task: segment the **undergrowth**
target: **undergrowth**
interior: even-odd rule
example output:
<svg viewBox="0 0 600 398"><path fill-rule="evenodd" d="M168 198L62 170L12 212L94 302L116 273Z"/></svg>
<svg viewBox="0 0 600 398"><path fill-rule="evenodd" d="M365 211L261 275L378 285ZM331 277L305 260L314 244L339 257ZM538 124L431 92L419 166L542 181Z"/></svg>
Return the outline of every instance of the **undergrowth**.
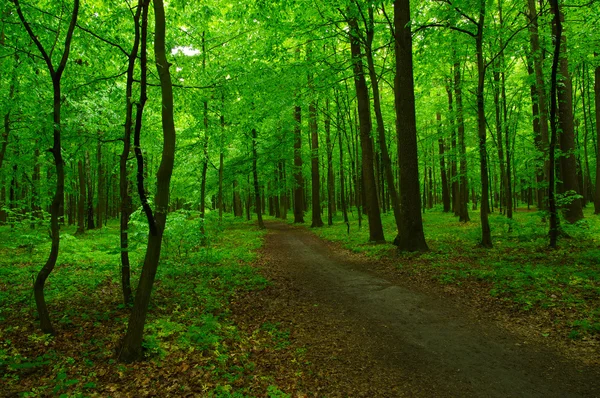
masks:
<svg viewBox="0 0 600 398"><path fill-rule="evenodd" d="M126 328L129 309L121 302L118 224L113 221L102 229L86 231L84 235L76 235L74 226L63 226L61 230L61 249L57 265L47 282L45 291L52 319L57 330L56 337L41 334L37 329L35 304L32 295L32 281L48 254L50 244L46 231L29 229L29 225L0 226L0 385L0 395L37 396L144 395L148 394L173 395L198 394L217 397L258 396L282 396L277 387L253 376L254 365L250 355L258 337L241 334L229 317L229 304L241 291L264 288L268 282L250 266L262 244L264 232L251 225L226 216L220 224L214 214L207 214L206 235L201 235L200 220L196 212L180 211L169 215L160 264L154 288L144 335L145 361L129 365L121 364L115 361L120 339ZM141 213L132 216L130 239L133 287L137 286L145 249L147 226ZM281 335L265 329L261 341L271 336L272 345L286 344Z"/></svg>

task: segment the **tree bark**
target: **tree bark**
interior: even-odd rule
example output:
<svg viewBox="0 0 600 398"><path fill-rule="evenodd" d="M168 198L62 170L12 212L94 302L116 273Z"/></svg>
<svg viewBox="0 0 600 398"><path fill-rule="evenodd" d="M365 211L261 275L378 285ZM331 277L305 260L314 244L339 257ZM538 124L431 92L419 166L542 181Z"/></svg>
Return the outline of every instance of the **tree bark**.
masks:
<svg viewBox="0 0 600 398"><path fill-rule="evenodd" d="M371 136L371 130L372 128L370 110L369 95L363 68L358 28L358 24L356 18L350 18L348 21L350 28L350 38L354 77L357 98L358 108L360 135L360 141L362 152L362 174L364 187L365 201L365 205L369 222L369 242L385 243L385 239L382 226L376 187L375 182L372 141Z"/></svg>
<svg viewBox="0 0 600 398"><path fill-rule="evenodd" d="M549 234L550 242L549 246L556 249L558 234L558 218L555 195L555 151L557 140L557 109L558 105L557 84L559 64L559 60L561 51L562 22L560 16L558 6L558 0L550 0L551 7L554 16L553 21L554 32L555 36L554 41L554 50L551 75L551 89L550 94L551 98L550 113L550 121L551 133L549 151L549 180L548 195L550 218L550 225Z"/></svg>
<svg viewBox="0 0 600 398"><path fill-rule="evenodd" d="M417 148L417 139L412 51L412 38L410 26L410 5L408 0L394 0L394 18L396 65L395 85L396 127L398 142L398 154L400 170L400 200L401 220L399 232L395 242L400 251L427 251L428 247L424 235L422 217L420 210L421 204L419 182Z"/></svg>
<svg viewBox="0 0 600 398"><path fill-rule="evenodd" d="M331 119L329 101L329 97L326 99L324 127L326 136L327 166L327 192L328 214L328 224L329 226L333 225L333 217L335 210L335 186L333 164L333 144L331 138Z"/></svg>
<svg viewBox="0 0 600 398"><path fill-rule="evenodd" d="M294 223L304 223L304 181L302 173L302 162L301 139L301 107L296 104L294 111L295 126L294 127L294 204Z"/></svg>
<svg viewBox="0 0 600 398"><path fill-rule="evenodd" d="M139 22L141 15L143 0L138 0L138 6L134 15L134 40L131 51L128 57L128 63L126 87L126 116L124 128L123 145L123 150L120 156L119 163L119 183L120 205L120 248L121 270L121 284L124 304L129 305L132 301L132 294L130 278L129 242L128 237L129 221L132 208L132 201L129 192L129 182L127 166L129 157L131 153L131 134L133 127L133 101L132 101L135 66L139 48L140 40L140 31Z"/></svg>
<svg viewBox="0 0 600 398"><path fill-rule="evenodd" d="M460 64L457 60L454 65L454 86L456 99L458 134L459 160L460 183L459 184L459 221L465 223L470 221L468 210L469 193L467 180L467 162L466 155L465 132L464 117L462 95L462 78L460 68Z"/></svg>
<svg viewBox="0 0 600 398"><path fill-rule="evenodd" d="M559 71L562 79L557 91L558 101L558 122L561 133L559 135L559 143L562 154L560 158L561 175L563 183L563 193L568 195L581 193L578 182L577 173L577 165L575 156L574 119L573 114L572 91L572 84L569 72L568 59L566 52L567 42L564 33L561 37L561 48L562 54L559 61ZM570 223L574 223L580 220L584 217L580 198L571 198L570 202L564 208L564 212L565 220ZM561 25L565 19L561 9L553 10L559 16ZM557 30L557 22L555 18L552 29Z"/></svg>
<svg viewBox="0 0 600 398"><path fill-rule="evenodd" d="M450 196L448 184L447 173L445 159L445 144L443 138L439 138L438 143L439 147L440 163L440 170L441 178L442 192L443 212L450 212L451 209ZM436 116L438 124L438 132L441 136L442 132L441 125L441 114L438 112Z"/></svg>
<svg viewBox="0 0 600 398"><path fill-rule="evenodd" d="M600 214L600 66L595 68L595 84L594 88L595 98L595 109L596 131L596 137L597 141L596 150L596 188L595 186L594 214ZM598 57L597 53L595 57Z"/></svg>
<svg viewBox="0 0 600 398"><path fill-rule="evenodd" d="M484 98L485 70L483 48L483 32L485 20L485 12L486 0L480 0L479 17L477 27L476 43L478 82L476 94L477 100L477 109L479 148L480 160L480 175L482 187L481 199L482 203L480 214L481 226L482 232L480 246L489 248L492 248L491 232L488 215L487 206L489 206L489 185L487 161L486 135L487 135L485 115Z"/></svg>
<svg viewBox="0 0 600 398"><path fill-rule="evenodd" d="M86 182L85 175L84 166L83 162L79 159L78 164L79 189L78 208L77 217L78 221L78 225L77 234L83 234L85 231L85 219L86 197Z"/></svg>
<svg viewBox="0 0 600 398"><path fill-rule="evenodd" d="M252 151L253 159L252 168L254 188L255 198L255 207L258 221L258 225L260 229L264 229L265 227L262 217L262 209L260 192L257 167L258 156L257 153L257 133L256 129L252 129Z"/></svg>
<svg viewBox="0 0 600 398"><path fill-rule="evenodd" d="M160 79L162 100L161 112L163 133L163 145L162 158L157 174L157 192L155 198L155 234L149 234L145 259L134 303L119 358L122 362L130 362L142 358L142 339L145 322L152 289L160 257L163 233L166 223L169 201L170 182L174 163L175 149L175 129L173 117L173 96L171 78L169 70L170 65L166 57L165 34L165 19L164 8L162 0L154 0L155 24L155 37L154 48L157 71Z"/></svg>

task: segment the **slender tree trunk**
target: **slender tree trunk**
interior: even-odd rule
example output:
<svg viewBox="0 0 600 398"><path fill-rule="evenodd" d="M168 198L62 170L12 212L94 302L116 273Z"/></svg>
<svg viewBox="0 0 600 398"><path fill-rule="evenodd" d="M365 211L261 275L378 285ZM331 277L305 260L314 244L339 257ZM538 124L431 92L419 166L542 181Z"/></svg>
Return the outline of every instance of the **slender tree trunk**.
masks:
<svg viewBox="0 0 600 398"><path fill-rule="evenodd" d="M258 225L260 229L264 229L265 227L262 217L262 209L260 192L258 176L257 165L258 158L257 151L257 134L256 129L252 129L252 149L253 161L252 168L254 188L255 198L255 207L258 221Z"/></svg>
<svg viewBox="0 0 600 398"><path fill-rule="evenodd" d="M554 45L554 50L551 77L551 89L550 94L551 98L550 115L550 120L551 134L549 150L549 183L548 194L550 217L550 227L549 232L550 242L549 246L556 249L558 234L558 218L555 195L555 150L557 142L557 131L558 127L557 114L558 101L557 88L557 83L561 49L562 23L559 12L558 4L558 0L550 0L551 7L554 16L553 20L553 24L555 32Z"/></svg>
<svg viewBox="0 0 600 398"><path fill-rule="evenodd" d="M55 266L59 251L60 236L59 229L59 221L60 211L64 204L64 188L65 184L64 163L62 155L61 136L61 79L68 60L74 29L76 25L79 9L79 0L74 0L74 4L67 33L65 37L64 48L58 67L54 67L50 53L46 51L26 20L20 6L19 0L13 0L20 20L27 32L30 38L35 44L46 63L53 85L53 145L51 151L54 157L56 172L56 188L50 210L51 218L51 251L45 264L39 272L34 283L34 294L42 332L53 335L54 329L51 322L44 295L44 285Z"/></svg>
<svg viewBox="0 0 600 398"><path fill-rule="evenodd" d="M350 28L350 34L351 52L354 65L354 78L357 97L359 121L360 133L360 141L362 152L362 178L364 186L365 200L365 204L369 221L369 241L381 243L385 242L381 219L375 182L375 177L373 164L373 151L371 135L371 130L372 126L371 121L369 97L361 55L360 42L358 38L358 26L356 18L350 18L348 21Z"/></svg>
<svg viewBox="0 0 600 398"><path fill-rule="evenodd" d="M478 80L477 93L477 110L479 147L480 159L480 175L482 186L482 191L481 196L482 204L480 214L482 232L480 245L483 247L492 247L491 232L489 223L487 207L489 204L488 194L489 196L486 138L487 133L485 116L484 99L485 70L483 48L483 31L485 20L485 0L480 0L479 21L478 19L476 42Z"/></svg>
<svg viewBox="0 0 600 398"><path fill-rule="evenodd" d="M128 159L131 153L131 134L134 122L133 113L134 108L132 99L133 91L133 84L135 68L140 42L140 31L139 22L143 5L143 0L138 0L138 6L134 15L134 39L131 52L129 53L128 63L126 89L126 116L124 128L123 145L123 150L120 156L119 165L119 184L120 206L120 232L121 284L124 304L128 305L132 303L131 277L129 253L129 221L132 208L132 200L130 194L130 186L127 167L128 163Z"/></svg>
<svg viewBox="0 0 600 398"><path fill-rule="evenodd" d="M175 151L175 128L173 118L173 93L168 61L166 57L165 34L165 19L164 8L162 0L154 0L155 22L155 37L154 48L156 64L161 86L162 104L163 149L161 162L157 174L157 192L155 198L155 206L156 214L155 223L156 227L155 232L149 235L146 255L127 330L121 349L119 359L124 362L139 360L142 356L142 339L145 322L152 289L160 257L163 233L166 223L169 202L170 182L174 163Z"/></svg>
<svg viewBox="0 0 600 398"><path fill-rule="evenodd" d="M294 223L304 223L304 181L302 173L301 127L301 107L296 104L294 111L295 124L294 129L294 206Z"/></svg>
<svg viewBox="0 0 600 398"><path fill-rule="evenodd" d="M439 147L440 163L441 183L442 187L442 193L443 211L447 213L451 211L450 195L448 183L446 166L445 159L445 148L444 139L439 137L438 143ZM441 137L442 133L441 117L441 113L438 112L436 116L438 124L438 132Z"/></svg>
<svg viewBox="0 0 600 398"><path fill-rule="evenodd" d="M462 80L460 68L460 63L456 62L454 65L454 81L456 98L457 114L458 135L460 179L459 190L459 221L465 223L470 221L467 204L469 194L467 180L467 167L464 118L462 95Z"/></svg>
<svg viewBox="0 0 600 398"><path fill-rule="evenodd" d="M427 251L428 247L424 235L422 217L420 210L421 204L419 185L417 146L417 139L412 52L412 38L410 26L410 5L408 0L394 0L395 53L396 57L395 93L396 129L398 141L398 154L400 170L400 201L401 219L399 232L395 242L400 251Z"/></svg>
<svg viewBox="0 0 600 398"><path fill-rule="evenodd" d="M324 226L321 215L320 186L319 161L319 150L318 133L316 109L316 105L314 100L312 100L309 105L309 125L311 136L311 180L312 212L312 221L311 226L312 228ZM312 78L309 74L308 81L309 87L312 87Z"/></svg>
<svg viewBox="0 0 600 398"><path fill-rule="evenodd" d="M243 209L241 197L239 189L239 184L237 180L233 180L233 202L234 216L237 217L243 217Z"/></svg>
<svg viewBox="0 0 600 398"><path fill-rule="evenodd" d="M335 210L335 186L333 164L333 144L331 138L331 119L329 101L329 97L326 100L326 107L324 125L326 137L327 163L327 191L328 213L328 224L329 226L333 225L333 217Z"/></svg>
<svg viewBox="0 0 600 398"><path fill-rule="evenodd" d="M78 215L77 217L78 221L78 225L77 234L83 234L85 231L85 219L86 197L86 182L83 162L79 159L78 164L79 190L78 207Z"/></svg>
<svg viewBox="0 0 600 398"><path fill-rule="evenodd" d="M595 98L595 109L596 131L596 138L597 142L596 149L596 184L595 191L594 210L594 214L600 214L600 66L595 67L595 84L594 88ZM595 57L598 57L597 53Z"/></svg>

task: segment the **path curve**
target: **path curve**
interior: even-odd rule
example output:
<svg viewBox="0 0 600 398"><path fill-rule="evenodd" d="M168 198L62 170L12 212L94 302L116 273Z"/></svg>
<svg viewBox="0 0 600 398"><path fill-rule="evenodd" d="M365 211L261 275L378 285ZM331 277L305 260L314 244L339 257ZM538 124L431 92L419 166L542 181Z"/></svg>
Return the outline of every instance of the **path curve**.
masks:
<svg viewBox="0 0 600 398"><path fill-rule="evenodd" d="M304 327L300 323L309 323L301 333L307 344L331 357L330 346L340 346L341 360L346 369L361 368L358 372L346 377L363 378L362 383L374 383L365 395L380 396L498 397L600 397L600 369L572 362L549 350L528 344L495 325L480 323L452 303L390 282L385 277L369 271L369 260L350 254L323 241L306 229L270 221L263 254L265 258L263 267L268 277L275 279L271 297L255 298L272 317L287 320L292 330ZM339 385L340 390L330 386L329 395L347 396L351 391L343 391L344 385ZM294 306L299 313L310 312L310 316L303 318L294 316ZM315 363L316 372L327 374L328 370ZM331 366L329 359L323 359L323 367Z"/></svg>

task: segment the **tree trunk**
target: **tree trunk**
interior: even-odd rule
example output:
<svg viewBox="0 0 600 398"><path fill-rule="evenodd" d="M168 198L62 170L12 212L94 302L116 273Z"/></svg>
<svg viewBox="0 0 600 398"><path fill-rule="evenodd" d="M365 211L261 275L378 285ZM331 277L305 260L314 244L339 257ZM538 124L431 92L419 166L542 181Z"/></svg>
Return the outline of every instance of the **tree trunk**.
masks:
<svg viewBox="0 0 600 398"><path fill-rule="evenodd" d="M304 181L302 173L302 161L301 138L301 107L296 104L294 111L295 124L294 129L294 223L304 223Z"/></svg>
<svg viewBox="0 0 600 398"><path fill-rule="evenodd" d="M132 300L132 294L130 278L130 266L128 238L129 222L132 207L127 166L129 157L131 152L131 134L133 127L133 104L132 97L135 68L140 42L140 29L139 24L142 8L139 3L134 16L134 40L128 60L127 78L126 87L126 116L124 128L123 150L120 156L119 165L119 184L120 206L120 238L121 280L123 299L125 305L131 304Z"/></svg>
<svg viewBox="0 0 600 398"><path fill-rule="evenodd" d="M595 109L596 131L596 137L597 141L596 150L596 184L595 191L594 210L594 214L600 214L600 66L595 68L595 84L594 88L595 98ZM595 57L598 57L597 53Z"/></svg>
<svg viewBox="0 0 600 398"><path fill-rule="evenodd" d="M233 206L234 216L237 217L243 217L243 209L241 197L239 190L239 184L237 180L233 180Z"/></svg>
<svg viewBox="0 0 600 398"><path fill-rule="evenodd" d="M483 32L485 17L485 0L480 0L479 20L477 26L476 46L477 58L478 84L476 93L477 99L477 109L479 148L480 160L480 175L482 186L481 198L482 204L480 214L482 232L480 245L483 247L492 248L491 231L489 223L487 207L489 204L489 185L487 161L486 136L487 133L485 116L484 99L485 70L483 48Z"/></svg>
<svg viewBox="0 0 600 398"><path fill-rule="evenodd" d="M309 125L311 136L311 180L312 212L312 219L311 228L320 227L324 225L321 215L320 186L319 161L319 152L318 133L316 109L316 105L313 99L309 105ZM308 77L309 87L312 87L312 77Z"/></svg>
<svg viewBox="0 0 600 398"><path fill-rule="evenodd" d="M162 104L163 149L161 162L157 174L157 192L155 197L156 215L156 231L149 235L145 259L134 303L119 358L122 362L130 362L142 358L142 343L143 331L152 289L160 257L163 233L166 223L169 201L170 182L173 168L175 152L175 128L173 118L173 93L168 61L166 57L165 38L165 21L164 8L162 0L154 0L155 22L155 38L154 47L156 64L161 86Z"/></svg>
<svg viewBox="0 0 600 398"><path fill-rule="evenodd" d="M560 158L561 173L563 184L563 192L569 196L572 194L580 194L579 186L577 176L577 167L575 153L574 123L572 97L572 84L569 72L568 59L566 52L567 48L566 35L561 35L561 47L562 54L559 61L559 71L562 79L557 91L558 101L558 122L561 133L559 135L559 143L562 154ZM574 223L580 220L584 217L580 199L576 198L571 198L571 202L564 206L564 212L565 220L570 223ZM562 24L564 20L564 16L559 9L553 11L559 15ZM553 29L556 30L556 19L553 24Z"/></svg>
<svg viewBox="0 0 600 398"><path fill-rule="evenodd" d="M561 42L562 30L562 24L558 7L558 0L550 0L551 8L554 14L553 21L554 32L555 36L554 41L554 50L551 75L551 89L550 94L551 98L550 115L550 121L551 133L549 151L549 181L548 194L550 217L550 227L549 232L550 242L549 246L556 249L558 234L558 219L555 195L555 151L557 139L557 110L558 104L557 85Z"/></svg>
<svg viewBox="0 0 600 398"><path fill-rule="evenodd" d="M358 107L360 134L360 141L362 152L362 177L364 186L365 200L365 204L369 221L369 241L374 242L381 243L385 242L380 213L375 181L372 141L371 136L371 121L369 97L362 61L360 43L358 36L358 26L356 18L350 18L348 21L350 28L350 38L352 59L354 64L354 77Z"/></svg>
<svg viewBox="0 0 600 398"><path fill-rule="evenodd" d="M333 164L333 144L331 140L331 119L329 101L329 97L326 100L326 105L324 125L326 137L327 165L327 192L328 214L328 224L329 226L333 225L333 217L335 210L335 186Z"/></svg>
<svg viewBox="0 0 600 398"><path fill-rule="evenodd" d="M258 225L260 229L264 229L265 227L262 217L262 209L260 192L258 176L257 165L257 137L257 133L255 129L252 129L252 149L253 159L252 168L254 188L255 198L255 207L258 221Z"/></svg>
<svg viewBox="0 0 600 398"><path fill-rule="evenodd" d="M86 197L86 182L85 175L84 166L83 162L79 159L78 164L79 189L78 208L77 217L78 221L78 225L77 234L83 234L85 231L85 219Z"/></svg>
<svg viewBox="0 0 600 398"><path fill-rule="evenodd" d="M445 158L445 146L443 138L439 138L438 143L439 147L440 163L440 171L441 177L442 193L443 211L447 213L451 210L450 196L448 184L446 167ZM440 136L442 135L441 126L441 114L439 112L437 113L438 131Z"/></svg>
<svg viewBox="0 0 600 398"><path fill-rule="evenodd" d="M460 67L460 63L457 61L454 65L454 85L456 98L458 134L460 180L459 189L459 221L465 223L470 221L467 204L469 194L467 180L467 167L464 118L462 95L462 81Z"/></svg>
<svg viewBox="0 0 600 398"><path fill-rule="evenodd" d="M394 0L395 51L396 57L395 92L396 128L398 143L398 154L400 170L400 201L401 219L399 232L396 238L395 243L400 251L427 251L428 247L424 235L422 217L420 210L421 204L419 185L415 105L412 52L412 39L410 25L410 5L408 0Z"/></svg>
<svg viewBox="0 0 600 398"><path fill-rule="evenodd" d="M97 144L97 154L96 152L98 184L97 186L98 194L98 200L96 208L97 219L96 228L103 228L104 219L106 195L105 194L105 181L104 168L102 164L102 148L100 139Z"/></svg>
<svg viewBox="0 0 600 398"><path fill-rule="evenodd" d="M46 63L53 85L53 145L51 151L54 157L56 172L56 188L50 210L51 218L51 225L50 232L52 241L50 254L45 264L38 274L34 283L34 294L42 332L53 335L54 331L44 297L44 288L45 282L55 266L59 251L60 236L59 229L59 221L60 211L64 204L64 163L62 155L61 136L61 79L68 60L74 29L76 25L79 9L79 0L75 0L69 26L65 38L63 53L58 68L54 68L51 57L52 53L46 51L26 20L23 14L18 0L14 0L17 13L30 38L35 44Z"/></svg>

